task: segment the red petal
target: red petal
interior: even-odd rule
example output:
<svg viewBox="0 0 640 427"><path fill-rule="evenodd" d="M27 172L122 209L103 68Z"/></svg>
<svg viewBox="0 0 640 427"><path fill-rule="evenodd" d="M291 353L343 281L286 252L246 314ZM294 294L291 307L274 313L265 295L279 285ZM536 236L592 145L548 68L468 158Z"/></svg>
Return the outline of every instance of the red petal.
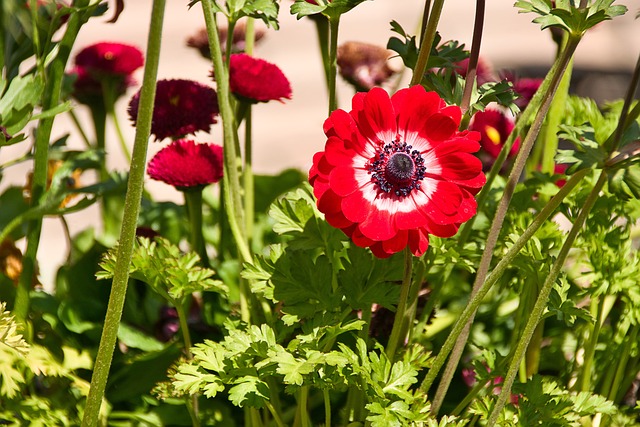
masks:
<svg viewBox="0 0 640 427"><path fill-rule="evenodd" d="M388 253L384 250L383 243L381 242L377 242L377 243L369 247L374 255L379 258L386 258L390 257L393 253Z"/></svg>
<svg viewBox="0 0 640 427"><path fill-rule="evenodd" d="M418 229L409 231L409 247L411 251L414 256L421 256L425 253L428 248L429 244L428 234L422 229Z"/></svg>
<svg viewBox="0 0 640 427"><path fill-rule="evenodd" d="M324 132L328 137L332 136L336 136L342 139L350 139L355 124L351 116L343 110L339 109L332 112L328 119L325 120L323 127Z"/></svg>
<svg viewBox="0 0 640 427"><path fill-rule="evenodd" d="M372 209L375 209L368 200L364 198L361 190L354 192L343 198L341 203L342 209L346 217L350 219L351 221L359 223L366 219Z"/></svg>
<svg viewBox="0 0 640 427"><path fill-rule="evenodd" d="M418 136L424 136L424 130L427 126L427 119L438 110L442 101L438 95L434 92L426 92L422 86L417 85L410 88L399 91L392 97L393 104L398 116L398 133L405 142L412 145Z"/></svg>
<svg viewBox="0 0 640 427"><path fill-rule="evenodd" d="M447 180L469 180L478 176L478 173L482 171L482 163L478 158L471 154L460 152L455 154L449 154L438 159L442 169L440 175Z"/></svg>
<svg viewBox="0 0 640 427"><path fill-rule="evenodd" d="M363 99L362 110L358 112L357 119L358 127L363 136L373 142L386 143L393 141L396 136L397 130L395 113L388 94L384 89L378 88L372 88Z"/></svg>
<svg viewBox="0 0 640 427"><path fill-rule="evenodd" d="M344 166L338 166L331 172L330 179L331 189L341 196L347 196L359 189L360 185L355 178L355 171L352 167Z"/></svg>
<svg viewBox="0 0 640 427"><path fill-rule="evenodd" d="M393 218L390 213L390 212L378 209L374 206L365 220L360 223L359 227L362 234L376 241L382 241L390 238L397 232L393 226Z"/></svg>
<svg viewBox="0 0 640 427"><path fill-rule="evenodd" d="M447 224L455 222L455 217L462 201L463 196L460 188L455 184L444 181L437 181L436 185L436 190L429 196L430 202L424 208L425 211L436 224Z"/></svg>
<svg viewBox="0 0 640 427"><path fill-rule="evenodd" d="M329 137L325 146L325 153L326 159L332 166L348 165L352 164L355 153L351 150L346 149L344 141L338 138L339 137Z"/></svg>
<svg viewBox="0 0 640 427"><path fill-rule="evenodd" d="M391 254L399 252L405 248L408 244L408 240L409 232L405 230L400 230L394 237L390 239L383 242L383 250L387 253Z"/></svg>
<svg viewBox="0 0 640 427"><path fill-rule="evenodd" d="M324 192L318 200L317 206L320 211L326 214L340 212L341 210L340 204L342 199L332 191L330 190Z"/></svg>
<svg viewBox="0 0 640 427"><path fill-rule="evenodd" d="M441 113L435 113L428 118L425 123L425 133L428 139L436 142L443 141L451 137L457 130L457 123L450 117Z"/></svg>

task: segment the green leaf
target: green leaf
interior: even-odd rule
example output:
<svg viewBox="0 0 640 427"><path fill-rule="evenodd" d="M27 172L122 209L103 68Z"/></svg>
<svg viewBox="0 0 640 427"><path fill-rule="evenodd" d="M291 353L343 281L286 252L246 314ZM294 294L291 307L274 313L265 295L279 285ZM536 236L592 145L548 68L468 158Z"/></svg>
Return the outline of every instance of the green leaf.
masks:
<svg viewBox="0 0 640 427"><path fill-rule="evenodd" d="M241 407L246 405L257 408L263 408L265 400L269 400L270 395L270 391L267 383L254 376L245 376L237 379L234 383L235 385L229 389L229 400L235 405Z"/></svg>
<svg viewBox="0 0 640 427"><path fill-rule="evenodd" d="M389 309L393 309L398 301L400 288L398 284L402 279L403 269L402 256L396 256L389 259L382 260L375 257L368 251L354 245L347 250L347 258L344 262L344 268L338 274L338 280L343 288L346 301L354 310L360 310L373 304L378 304Z"/></svg>
<svg viewBox="0 0 640 427"><path fill-rule="evenodd" d="M117 336L119 340L128 347L135 348L148 352L159 351L165 347L165 344L153 337L140 330L125 323L120 323Z"/></svg>

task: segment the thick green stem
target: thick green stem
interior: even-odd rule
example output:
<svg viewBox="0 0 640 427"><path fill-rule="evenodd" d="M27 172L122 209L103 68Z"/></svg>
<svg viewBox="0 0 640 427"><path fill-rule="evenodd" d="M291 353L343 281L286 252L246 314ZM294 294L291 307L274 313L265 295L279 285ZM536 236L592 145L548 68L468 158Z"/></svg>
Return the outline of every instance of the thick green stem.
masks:
<svg viewBox="0 0 640 427"><path fill-rule="evenodd" d="M329 76L328 80L329 88L329 114L337 109L336 78L337 80L337 56L338 34L340 18L340 14L329 19L330 40L329 41L329 55L328 59L329 69Z"/></svg>
<svg viewBox="0 0 640 427"><path fill-rule="evenodd" d="M496 245L511 199L524 168L531 149L540 130L545 116L549 109L553 96L578 44L580 38L570 38L564 50L550 72L552 76L548 91L546 92L539 110L516 158L492 223L475 279L471 295L472 300L478 292L481 286L485 283L493 255L493 251ZM443 400L454 374L467 341L475 313L475 310L468 319L468 325L462 329L455 344L455 349L446 367L441 384L438 388L437 399L439 403Z"/></svg>
<svg viewBox="0 0 640 427"><path fill-rule="evenodd" d="M511 394L511 389L520 364L534 332L546 308L550 293L561 271L568 254L574 242L588 215L599 196L599 192L607 181L607 175L605 171L601 171L599 178L586 200L568 235L541 289L533 309L530 315L522 335L514 352L505 378L503 383L501 392L493 408L487 423L487 427L493 427Z"/></svg>
<svg viewBox="0 0 640 427"><path fill-rule="evenodd" d="M401 346L406 337L406 330L404 336L402 332L405 321L405 316L408 314L406 308L414 303L408 301L412 280L412 272L413 258L412 254L407 247L404 252L404 273L401 288L400 296L395 315L391 334L389 338L386 350L387 357L392 365L394 361L397 349Z"/></svg>
<svg viewBox="0 0 640 427"><path fill-rule="evenodd" d="M544 123L543 128L540 134L541 138L538 140L538 144L542 143L542 156L540 164L531 164L530 170L536 169L540 165L543 173L551 175L555 174L555 155L557 154L558 142L559 140L557 135L560 123L565 114L566 103L569 95L569 90L572 73L572 60L568 66L555 95Z"/></svg>
<svg viewBox="0 0 640 427"><path fill-rule="evenodd" d="M251 261L252 257L247 241L244 229L244 216L241 197L242 192L240 184L238 167L241 163L236 148L236 133L233 110L231 104L228 76L228 72L224 65L213 4L211 0L201 0L207 30L214 71L216 77L218 101L223 129L224 151L224 175L222 188L227 219L240 254L241 262Z"/></svg>
<svg viewBox="0 0 640 427"><path fill-rule="evenodd" d="M427 66L433 43L436 33L438 24L444 4L444 0L434 0L433 6L429 15L429 19L422 39L418 56L411 81L410 86L420 84L425 73Z"/></svg>
<svg viewBox="0 0 640 427"><path fill-rule="evenodd" d="M78 12L71 15L67 24L67 28L58 46L58 52L55 58L51 63L42 103L43 112L56 106L60 103L62 83L65 68L72 48L81 26L88 18L85 12ZM14 307L12 312L18 320L24 322L27 317L30 305L30 292L35 272L36 258L39 245L42 226L42 218L32 219L27 224L27 245L23 259L23 268L16 292ZM40 202L40 198L46 189L49 152L49 146L54 117L41 119L38 124L34 149L34 169L32 178L31 199L31 205L35 206ZM87 7L89 0L78 0L76 6L81 7Z"/></svg>
<svg viewBox="0 0 640 427"><path fill-rule="evenodd" d="M488 276L484 283L472 297L454 325L440 351L432 363L428 373L420 386L420 390L426 393L430 388L464 328L490 289L497 281L520 251L539 228L550 216L575 186L588 174L590 170L582 170L571 176L567 182L539 213L519 238L503 257Z"/></svg>
<svg viewBox="0 0 640 427"><path fill-rule="evenodd" d="M331 403L329 390L326 388L322 390L324 403L325 415L325 426L331 426Z"/></svg>
<svg viewBox="0 0 640 427"><path fill-rule="evenodd" d="M190 240L191 250L197 253L201 260L202 265L208 268L210 264L202 231L203 218L202 213L202 188L195 188L183 191L186 206L189 218L190 234Z"/></svg>
<svg viewBox="0 0 640 427"><path fill-rule="evenodd" d="M154 0L152 10L147 46L147 51L132 158L124 207L123 219L112 286L100 343L91 381L91 385L81 426L92 427L98 424L99 412L105 389L117 337L117 333L123 309L129 275L129 268L132 255L143 187L147 149L153 112L164 14L166 0Z"/></svg>

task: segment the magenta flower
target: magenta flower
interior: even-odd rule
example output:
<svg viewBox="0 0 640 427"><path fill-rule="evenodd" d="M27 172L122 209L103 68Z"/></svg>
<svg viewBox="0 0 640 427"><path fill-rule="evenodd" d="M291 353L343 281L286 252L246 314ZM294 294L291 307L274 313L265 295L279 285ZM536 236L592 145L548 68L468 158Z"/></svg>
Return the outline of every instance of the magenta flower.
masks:
<svg viewBox="0 0 640 427"><path fill-rule="evenodd" d="M481 145L484 151L488 153L493 159L497 158L502 148L515 126L514 118L504 111L497 108L488 107L483 111L475 113L469 125L469 130L480 132L481 138ZM513 156L517 153L519 146L519 138L514 143L508 155Z"/></svg>
<svg viewBox="0 0 640 427"><path fill-rule="evenodd" d="M212 124L216 123L216 117L219 112L216 91L210 87L192 80L174 79L172 80L159 80L157 84L151 132L158 141L168 137L176 139L200 131L209 131ZM131 98L128 110L131 120L136 123L139 103L140 91Z"/></svg>
<svg viewBox="0 0 640 427"><path fill-rule="evenodd" d="M199 187L218 182L223 176L223 149L219 145L204 143L197 143L192 140L176 140L158 152L151 160L148 165L148 173L151 179L157 180L173 186L182 191L190 188Z"/></svg>
<svg viewBox="0 0 640 427"><path fill-rule="evenodd" d="M231 92L238 97L249 102L267 102L273 100L291 99L292 92L289 81L277 66L264 60L260 59L244 54L233 54L230 58L229 83Z"/></svg>
<svg viewBox="0 0 640 427"><path fill-rule="evenodd" d="M84 69L90 74L96 78L111 76L128 76L143 65L144 61L142 52L137 47L119 43L105 42L100 42L85 48L79 52L75 59L75 65Z"/></svg>

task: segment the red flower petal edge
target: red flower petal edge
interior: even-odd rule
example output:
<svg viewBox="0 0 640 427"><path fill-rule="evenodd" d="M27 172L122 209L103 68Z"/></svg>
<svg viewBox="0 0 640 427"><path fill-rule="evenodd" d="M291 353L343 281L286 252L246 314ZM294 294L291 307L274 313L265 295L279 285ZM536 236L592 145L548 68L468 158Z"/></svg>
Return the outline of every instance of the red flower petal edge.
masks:
<svg viewBox="0 0 640 427"><path fill-rule="evenodd" d="M399 91L391 97L382 88L373 88L369 92L355 94L351 111L335 110L325 122L324 129L327 139L325 150L316 154L309 175L319 209L330 224L342 230L358 246L369 247L377 257L387 257L408 247L418 257L428 249L429 234L442 237L452 237L461 225L476 213L475 195L485 182L481 161L473 154L480 149L478 132L458 131L462 111L457 106L447 106L435 92L428 92L420 85Z"/></svg>
<svg viewBox="0 0 640 427"><path fill-rule="evenodd" d="M260 59L244 54L233 54L230 58L229 82L231 92L235 95L251 102L267 102L273 100L291 99L292 93L290 84L287 78L277 66L264 60Z"/></svg>
<svg viewBox="0 0 640 427"><path fill-rule="evenodd" d="M152 179L164 182L181 190L194 187L207 185L219 181L223 175L223 149L219 145L204 143L197 143L192 140L177 140L160 150L151 160L148 165L148 174Z"/></svg>
<svg viewBox="0 0 640 427"><path fill-rule="evenodd" d="M77 67L85 68L89 73L97 75L118 75L123 76L130 75L144 64L143 54L137 47L120 43L106 42L100 42L82 49L77 55L75 59L75 63Z"/></svg>

